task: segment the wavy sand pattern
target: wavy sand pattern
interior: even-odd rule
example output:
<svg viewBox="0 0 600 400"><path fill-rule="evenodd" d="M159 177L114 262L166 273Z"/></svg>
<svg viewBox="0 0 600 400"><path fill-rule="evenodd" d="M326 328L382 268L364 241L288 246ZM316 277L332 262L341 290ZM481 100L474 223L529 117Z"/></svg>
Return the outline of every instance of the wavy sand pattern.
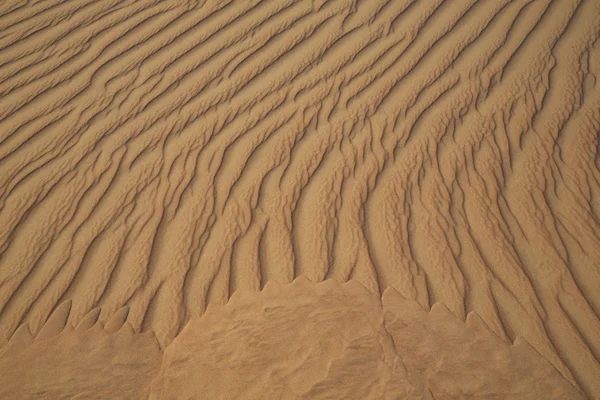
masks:
<svg viewBox="0 0 600 400"><path fill-rule="evenodd" d="M304 398L600 398L600 12L598 0L132 0L0 1L0 382L2 398L177 398L183 384L191 398ZM303 277L270 298L269 288ZM94 355L96 361L75 360L81 351ZM198 360L211 359L209 374ZM48 367L58 376L39 378Z"/></svg>

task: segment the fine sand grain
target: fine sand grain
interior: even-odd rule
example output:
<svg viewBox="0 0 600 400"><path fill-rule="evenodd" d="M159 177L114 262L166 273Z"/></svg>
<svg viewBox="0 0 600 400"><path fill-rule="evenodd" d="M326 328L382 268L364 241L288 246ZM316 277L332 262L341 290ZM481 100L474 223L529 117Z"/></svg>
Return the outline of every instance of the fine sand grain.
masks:
<svg viewBox="0 0 600 400"><path fill-rule="evenodd" d="M206 399L600 398L600 0L8 0L0 2L0 399Z"/></svg>

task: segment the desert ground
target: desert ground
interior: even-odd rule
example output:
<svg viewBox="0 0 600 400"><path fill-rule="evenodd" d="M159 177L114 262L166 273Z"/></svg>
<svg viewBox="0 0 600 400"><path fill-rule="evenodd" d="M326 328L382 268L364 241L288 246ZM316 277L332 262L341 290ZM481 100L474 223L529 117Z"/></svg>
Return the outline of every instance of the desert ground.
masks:
<svg viewBox="0 0 600 400"><path fill-rule="evenodd" d="M600 0L5 0L0 2L0 399L600 399Z"/></svg>

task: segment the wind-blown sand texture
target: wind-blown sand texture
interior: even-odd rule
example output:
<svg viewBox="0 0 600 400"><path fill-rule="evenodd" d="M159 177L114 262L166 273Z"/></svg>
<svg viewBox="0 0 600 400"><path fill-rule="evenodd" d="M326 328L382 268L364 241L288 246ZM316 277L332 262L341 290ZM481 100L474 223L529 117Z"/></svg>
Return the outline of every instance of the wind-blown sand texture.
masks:
<svg viewBox="0 0 600 400"><path fill-rule="evenodd" d="M5 398L409 398L600 398L600 0L132 0L0 1L0 397Z"/></svg>

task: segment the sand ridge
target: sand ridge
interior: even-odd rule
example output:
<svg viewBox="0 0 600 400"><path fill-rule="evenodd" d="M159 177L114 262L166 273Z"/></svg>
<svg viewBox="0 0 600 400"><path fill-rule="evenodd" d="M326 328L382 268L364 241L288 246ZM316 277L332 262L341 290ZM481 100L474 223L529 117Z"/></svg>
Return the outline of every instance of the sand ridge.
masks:
<svg viewBox="0 0 600 400"><path fill-rule="evenodd" d="M600 3L595 0L258 0L24 1L10 0L0 3L0 352L24 323L34 337L40 335L49 317L61 309L67 325L78 326L93 309L102 324L119 314L136 335L153 331L161 348L168 349L189 321L198 320L210 304L226 304L231 294L243 289L260 290L270 281L288 283L302 275L314 282L355 280L376 295L390 288L427 310L439 302L463 322L474 311L506 345L520 337L582 394L600 398L600 163L600 40Z"/></svg>

